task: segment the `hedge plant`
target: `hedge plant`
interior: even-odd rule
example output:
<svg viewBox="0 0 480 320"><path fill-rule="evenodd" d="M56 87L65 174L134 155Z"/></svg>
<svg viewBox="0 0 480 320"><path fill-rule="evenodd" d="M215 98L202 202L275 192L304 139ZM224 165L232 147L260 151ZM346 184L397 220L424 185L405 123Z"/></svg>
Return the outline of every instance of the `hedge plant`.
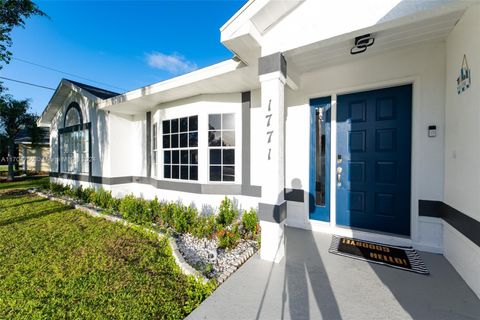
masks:
<svg viewBox="0 0 480 320"><path fill-rule="evenodd" d="M256 212L253 208L244 212L240 220L238 220L239 211L235 209L233 201L226 197L221 201L217 215L200 215L196 208L179 203L159 201L157 197L150 201L136 197L131 194L120 199L113 197L111 192L101 188L97 189L80 187L73 188L50 182L49 188L55 195L66 195L80 200L85 203L91 203L109 213L118 214L127 221L142 225L150 225L154 223L163 228L170 228L179 233L189 233L199 238L218 238L220 248L233 248L242 237L246 239L258 239L259 233L258 217Z"/></svg>

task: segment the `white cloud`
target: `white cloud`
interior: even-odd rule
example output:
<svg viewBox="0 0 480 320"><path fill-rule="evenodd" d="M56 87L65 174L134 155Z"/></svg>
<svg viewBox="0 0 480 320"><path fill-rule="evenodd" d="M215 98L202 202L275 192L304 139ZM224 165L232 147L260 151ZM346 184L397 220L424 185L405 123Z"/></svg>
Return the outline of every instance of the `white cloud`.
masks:
<svg viewBox="0 0 480 320"><path fill-rule="evenodd" d="M186 59L182 56L175 53L169 55L162 53L158 52L154 52L146 55L147 62L149 66L155 68L166 71L172 74L176 75L186 73L194 70L198 68L195 63Z"/></svg>

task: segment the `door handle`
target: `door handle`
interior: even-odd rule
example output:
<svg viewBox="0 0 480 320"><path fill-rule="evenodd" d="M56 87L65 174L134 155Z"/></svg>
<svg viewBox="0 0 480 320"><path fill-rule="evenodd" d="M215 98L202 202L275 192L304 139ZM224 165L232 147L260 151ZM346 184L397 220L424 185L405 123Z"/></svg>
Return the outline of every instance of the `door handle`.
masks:
<svg viewBox="0 0 480 320"><path fill-rule="evenodd" d="M341 186L341 175L343 170L342 167L338 166L340 167L337 167L337 185L340 186Z"/></svg>
<svg viewBox="0 0 480 320"><path fill-rule="evenodd" d="M341 154L337 154L337 168L336 172L337 176L337 186L340 187L341 185L341 175L343 170L341 166L341 165L343 161L342 156Z"/></svg>

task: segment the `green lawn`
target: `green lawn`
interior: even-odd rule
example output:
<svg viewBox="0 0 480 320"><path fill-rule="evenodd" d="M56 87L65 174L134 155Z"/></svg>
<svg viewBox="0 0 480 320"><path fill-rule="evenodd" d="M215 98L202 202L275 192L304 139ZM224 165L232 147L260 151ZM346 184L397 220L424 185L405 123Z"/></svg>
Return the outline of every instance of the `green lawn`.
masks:
<svg viewBox="0 0 480 320"><path fill-rule="evenodd" d="M0 217L0 318L35 319L70 318L110 319L115 318L141 319L150 318L182 319L207 296L211 289L182 274L174 262L168 242L157 238L142 231L88 216L82 212L61 204L28 194L21 190L12 190L13 187L28 188L28 182L9 184L8 191L3 182L0 186Z"/></svg>
<svg viewBox="0 0 480 320"><path fill-rule="evenodd" d="M15 179L19 181L11 182L0 181L0 192L5 191L11 189L20 189L37 188L43 186L48 185L49 181L49 177L28 177L26 178L17 178Z"/></svg>

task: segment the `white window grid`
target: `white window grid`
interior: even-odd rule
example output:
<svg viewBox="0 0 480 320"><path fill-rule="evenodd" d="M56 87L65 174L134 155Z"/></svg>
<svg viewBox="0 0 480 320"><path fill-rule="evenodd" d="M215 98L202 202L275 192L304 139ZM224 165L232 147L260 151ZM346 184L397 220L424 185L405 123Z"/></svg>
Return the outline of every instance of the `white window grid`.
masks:
<svg viewBox="0 0 480 320"><path fill-rule="evenodd" d="M236 144L235 137L235 113L224 113L222 114L209 114L208 119L209 130L208 131L208 149L209 165L208 170L210 182L224 182L235 183L235 173L236 169L235 164L235 149Z"/></svg>
<svg viewBox="0 0 480 320"><path fill-rule="evenodd" d="M162 120L162 136L163 158L163 179L186 181L198 181L198 115L192 116L184 117L166 120Z"/></svg>
<svg viewBox="0 0 480 320"><path fill-rule="evenodd" d="M66 132L61 134L61 155L62 159L61 164L61 171L65 173L88 173L89 165L89 154L88 150L89 144L89 139L88 130L76 130L78 131Z"/></svg>

